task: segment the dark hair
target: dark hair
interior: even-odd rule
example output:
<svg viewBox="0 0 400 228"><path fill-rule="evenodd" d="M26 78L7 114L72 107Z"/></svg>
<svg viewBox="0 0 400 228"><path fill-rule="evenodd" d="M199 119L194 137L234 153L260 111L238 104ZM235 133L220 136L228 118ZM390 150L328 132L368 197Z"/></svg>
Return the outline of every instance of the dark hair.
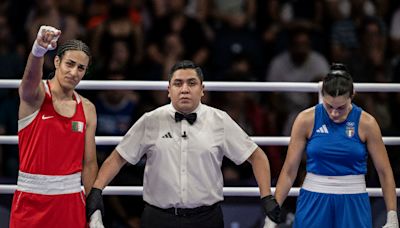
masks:
<svg viewBox="0 0 400 228"><path fill-rule="evenodd" d="M184 60L179 62L178 62L175 64L173 66L170 70L168 77L168 80L171 81L172 77L175 72L176 71L182 69L191 69L195 70L197 75L201 82L203 82L204 76L203 78L203 73L200 67L193 62L189 60Z"/></svg>
<svg viewBox="0 0 400 228"><path fill-rule="evenodd" d="M91 59L91 54L90 49L85 43L79 40L68 40L66 41L58 47L57 53L57 57L58 55L61 60L66 51L83 51L89 58L89 64Z"/></svg>
<svg viewBox="0 0 400 228"><path fill-rule="evenodd" d="M347 69L345 65L341 63L333 63L331 66L330 72L324 77L323 82L322 91L321 91L323 96L327 94L333 97L341 96L347 94L351 97L353 94L353 80Z"/></svg>
<svg viewBox="0 0 400 228"><path fill-rule="evenodd" d="M384 36L386 35L387 31L387 29L385 23L380 17L372 16L366 16L361 22L361 24L359 29L359 33L361 34L365 34L367 32L369 24L370 25L376 25L376 26L378 29L379 35Z"/></svg>
<svg viewBox="0 0 400 228"><path fill-rule="evenodd" d="M299 37L303 35L307 35L305 36L309 39L307 40L311 40L311 30L305 26L301 24L294 23L293 27L287 29L287 36L288 34L287 43L288 47L292 47L290 48L296 47L297 43L296 44L298 37Z"/></svg>

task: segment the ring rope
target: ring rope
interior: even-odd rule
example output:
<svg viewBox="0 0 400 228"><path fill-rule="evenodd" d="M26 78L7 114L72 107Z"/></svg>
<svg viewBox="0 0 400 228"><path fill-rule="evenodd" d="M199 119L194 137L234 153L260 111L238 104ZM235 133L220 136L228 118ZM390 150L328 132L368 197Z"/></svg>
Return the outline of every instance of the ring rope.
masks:
<svg viewBox="0 0 400 228"><path fill-rule="evenodd" d="M103 191L103 195L124 195L141 196L143 192L143 186L106 186ZM256 197L260 196L258 187L224 187L223 192L224 196L233 196L252 197ZM17 185L0 185L0 194L13 194L16 189ZM367 188L367 190L369 197L383 197L382 188ZM300 191L300 187L294 187L290 189L288 196L298 196ZM400 194L400 188L396 188L396 195L399 196ZM275 187L271 187L272 193L275 193Z"/></svg>
<svg viewBox="0 0 400 228"><path fill-rule="evenodd" d="M265 136L253 136L255 137L251 137L251 138L254 142L260 146L275 145L283 146L287 146L289 144L290 138L291 137L285 136L273 136L269 137ZM123 137L121 136L96 136L95 138L97 146L98 145L116 145L121 141ZM6 136L2 135L4 136L0 136L0 144L17 144L18 142L18 137L16 136ZM400 145L400 137L382 137L383 141L385 145Z"/></svg>
<svg viewBox="0 0 400 228"><path fill-rule="evenodd" d="M321 82L310 83L294 82L204 82L208 91L253 91L258 92L262 91L301 92L320 92ZM91 81L81 81L76 89L97 90L114 90L119 89L124 90L165 90L168 85L168 81L108 81L95 80ZM354 87L357 92L400 92L400 83L354 83ZM142 195L143 190L143 186L107 186L104 190L104 195ZM224 196L259 196L259 189L256 187L223 187ZM259 145L288 145L290 137L250 137ZM101 145L116 145L123 137L105 136L96 136L96 144ZM0 88L18 88L20 84L21 80L5 79L0 79ZM17 144L18 140L17 136L0 136L0 144ZM16 190L16 185L0 185L0 194L11 194ZM400 137L383 137L383 140L386 145L400 145ZM370 197L382 197L382 188L366 188ZM289 196L298 196L300 188L292 188L289 192ZM396 188L396 195L400 196L400 188ZM275 188L271 188L272 192L275 192Z"/></svg>
<svg viewBox="0 0 400 228"><path fill-rule="evenodd" d="M319 92L320 87L318 82L306 82L308 83L300 82L218 82L208 81L204 83L207 91L252 91L256 92L261 91L265 92L268 91L297 92ZM78 84L77 89L92 90L129 90L133 89L138 90L163 90L167 89L168 81L121 81L91 80L83 80ZM400 83L354 83L354 87L357 92L400 92ZM11 79L0 79L0 88L18 88L20 84L21 80Z"/></svg>

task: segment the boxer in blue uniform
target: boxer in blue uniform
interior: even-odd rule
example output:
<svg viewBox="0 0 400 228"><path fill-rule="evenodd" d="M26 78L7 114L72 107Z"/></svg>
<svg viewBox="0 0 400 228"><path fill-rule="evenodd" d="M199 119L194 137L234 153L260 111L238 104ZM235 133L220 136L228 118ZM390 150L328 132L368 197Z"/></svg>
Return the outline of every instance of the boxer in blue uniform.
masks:
<svg viewBox="0 0 400 228"><path fill-rule="evenodd" d="M351 102L354 95L353 80L343 64L333 64L330 71L324 79L322 89L323 102L300 113L293 124L287 156L278 181L275 194L276 200L282 205L297 175L298 168L305 150L307 157L306 169L307 173L298 198L294 226L310 228L315 227L372 227L371 209L364 177L367 171L367 157L370 156L378 173L387 209L387 221L385 227L398 227L395 185L393 174L380 130L375 118Z"/></svg>

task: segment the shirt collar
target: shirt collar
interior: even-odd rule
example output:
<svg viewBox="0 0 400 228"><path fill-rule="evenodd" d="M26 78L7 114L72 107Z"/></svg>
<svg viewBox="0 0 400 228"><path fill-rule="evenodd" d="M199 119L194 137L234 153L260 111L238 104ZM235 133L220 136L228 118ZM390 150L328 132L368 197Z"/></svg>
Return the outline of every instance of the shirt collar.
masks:
<svg viewBox="0 0 400 228"><path fill-rule="evenodd" d="M175 112L178 112L174 107L171 102L168 106L168 111L172 118L175 118ZM197 113L198 117L201 112L202 112L203 108L203 105L200 101L199 104L191 113Z"/></svg>

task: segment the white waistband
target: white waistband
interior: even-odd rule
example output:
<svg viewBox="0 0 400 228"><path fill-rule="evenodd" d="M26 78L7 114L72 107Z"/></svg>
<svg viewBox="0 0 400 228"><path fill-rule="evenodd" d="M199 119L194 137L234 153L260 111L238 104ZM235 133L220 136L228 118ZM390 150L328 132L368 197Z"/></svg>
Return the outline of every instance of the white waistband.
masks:
<svg viewBox="0 0 400 228"><path fill-rule="evenodd" d="M322 193L335 194L351 194L366 193L366 184L364 175L357 175L335 176L326 176L318 175L311 173L307 173L306 177L303 184L302 188L309 191Z"/></svg>
<svg viewBox="0 0 400 228"><path fill-rule="evenodd" d="M50 175L32 174L19 171L19 174L17 184L17 190L25 192L48 195L68 194L72 193L76 193L81 191L81 174L80 172L68 175Z"/></svg>

